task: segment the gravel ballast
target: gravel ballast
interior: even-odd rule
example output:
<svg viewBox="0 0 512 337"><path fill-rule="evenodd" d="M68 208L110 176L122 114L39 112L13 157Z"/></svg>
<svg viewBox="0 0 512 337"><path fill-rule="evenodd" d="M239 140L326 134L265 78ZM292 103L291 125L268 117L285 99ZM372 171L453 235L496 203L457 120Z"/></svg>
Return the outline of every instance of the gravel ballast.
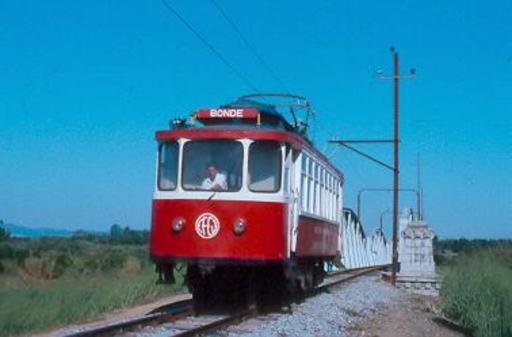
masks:
<svg viewBox="0 0 512 337"><path fill-rule="evenodd" d="M208 336L229 336L258 337L277 336L281 337L334 336L361 336L357 325L368 317L373 317L380 305L398 301L406 294L380 279L380 275L376 274L361 276L348 282L332 287L326 292L307 298L302 303L292 304L289 310L285 310L251 318L230 327L225 330L204 334ZM166 337L180 331L182 324L190 325L205 319L210 315L188 319L184 322L166 323L156 326L149 326L137 332L123 334L123 337Z"/></svg>
<svg viewBox="0 0 512 337"><path fill-rule="evenodd" d="M376 310L378 304L399 298L404 293L399 290L380 280L378 275L363 276L344 284L331 288L328 293L323 293L307 299L302 303L292 305L291 312L287 313L272 314L246 321L237 326L228 328L228 336L256 337L271 336L316 336L353 336L355 331L350 330L358 321Z"/></svg>

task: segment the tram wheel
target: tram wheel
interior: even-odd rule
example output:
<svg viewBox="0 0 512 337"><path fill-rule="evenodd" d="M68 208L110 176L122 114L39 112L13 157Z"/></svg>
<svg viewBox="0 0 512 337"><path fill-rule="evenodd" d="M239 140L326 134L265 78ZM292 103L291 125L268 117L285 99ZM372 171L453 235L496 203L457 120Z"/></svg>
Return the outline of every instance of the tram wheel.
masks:
<svg viewBox="0 0 512 337"><path fill-rule="evenodd" d="M202 310L207 308L211 305L210 292L208 288L207 279L199 280L193 285L192 295L194 308L194 309L198 310Z"/></svg>

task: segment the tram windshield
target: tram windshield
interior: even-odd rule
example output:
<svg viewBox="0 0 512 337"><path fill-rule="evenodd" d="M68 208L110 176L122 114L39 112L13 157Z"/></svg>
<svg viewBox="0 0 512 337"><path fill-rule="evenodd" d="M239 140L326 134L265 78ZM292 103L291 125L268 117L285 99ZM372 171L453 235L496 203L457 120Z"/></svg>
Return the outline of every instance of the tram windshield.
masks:
<svg viewBox="0 0 512 337"><path fill-rule="evenodd" d="M159 149L158 182L159 189L168 191L176 189L177 181L178 164L179 152L179 146L177 142L170 142L161 144Z"/></svg>
<svg viewBox="0 0 512 337"><path fill-rule="evenodd" d="M184 190L209 190L223 192L227 191L232 192L240 190L242 183L243 147L240 142L233 140L194 140L186 143L183 150L183 165L182 186Z"/></svg>
<svg viewBox="0 0 512 337"><path fill-rule="evenodd" d="M280 190L281 180L281 147L279 143L272 141L254 141L249 148L249 189L254 192L276 192Z"/></svg>

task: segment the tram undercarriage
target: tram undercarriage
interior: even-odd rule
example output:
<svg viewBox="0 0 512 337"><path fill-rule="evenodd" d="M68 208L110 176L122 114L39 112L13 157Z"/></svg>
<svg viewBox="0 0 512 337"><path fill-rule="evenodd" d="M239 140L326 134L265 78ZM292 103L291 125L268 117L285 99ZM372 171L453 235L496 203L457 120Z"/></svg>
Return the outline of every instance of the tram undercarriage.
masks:
<svg viewBox="0 0 512 337"><path fill-rule="evenodd" d="M302 258L300 259L291 259L282 263L259 265L243 265L203 263L188 264L184 281L193 297L195 307L202 309L222 304L233 305L263 305L271 303L275 304L277 299L281 299L306 293L322 282L326 274L323 259L317 258ZM174 264L159 265L160 279L167 283L174 283Z"/></svg>

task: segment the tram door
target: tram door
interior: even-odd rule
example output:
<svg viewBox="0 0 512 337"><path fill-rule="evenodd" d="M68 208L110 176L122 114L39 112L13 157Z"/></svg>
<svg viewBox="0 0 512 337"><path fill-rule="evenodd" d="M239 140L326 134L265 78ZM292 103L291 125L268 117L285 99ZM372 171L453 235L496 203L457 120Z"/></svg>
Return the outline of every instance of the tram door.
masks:
<svg viewBox="0 0 512 337"><path fill-rule="evenodd" d="M298 211L299 213L298 204L299 200L298 183L296 176L296 163L298 156L298 152L294 150L288 144L283 148L285 149L284 176L285 197L288 207L288 244L290 248L295 247L298 222Z"/></svg>

